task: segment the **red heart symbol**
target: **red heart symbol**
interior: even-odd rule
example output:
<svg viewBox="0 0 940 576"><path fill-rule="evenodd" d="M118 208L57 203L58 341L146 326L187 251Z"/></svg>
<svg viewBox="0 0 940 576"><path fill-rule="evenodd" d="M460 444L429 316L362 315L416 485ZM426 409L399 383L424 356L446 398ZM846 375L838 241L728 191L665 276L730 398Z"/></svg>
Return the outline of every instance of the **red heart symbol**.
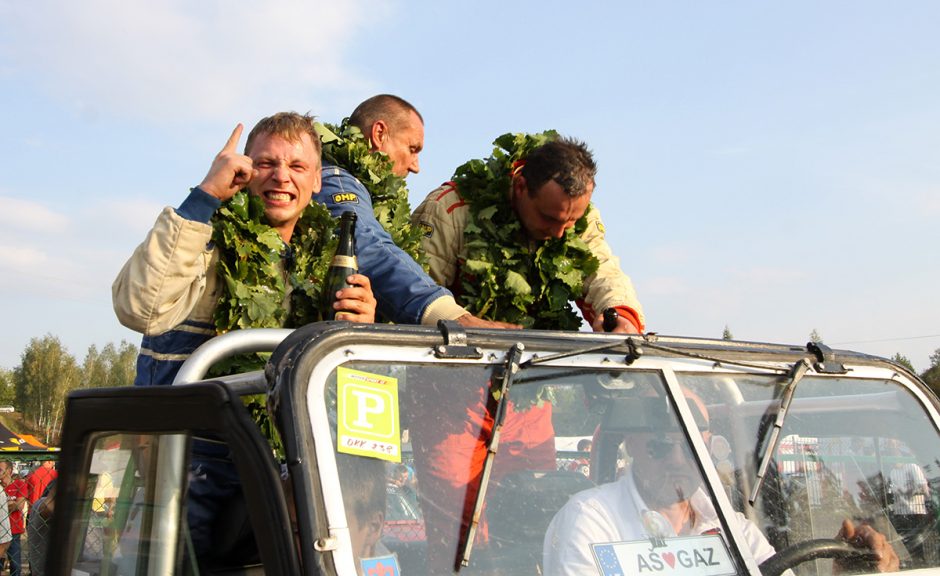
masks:
<svg viewBox="0 0 940 576"><path fill-rule="evenodd" d="M663 559L671 568L674 568L675 562L675 555L671 552L666 552L661 555Z"/></svg>

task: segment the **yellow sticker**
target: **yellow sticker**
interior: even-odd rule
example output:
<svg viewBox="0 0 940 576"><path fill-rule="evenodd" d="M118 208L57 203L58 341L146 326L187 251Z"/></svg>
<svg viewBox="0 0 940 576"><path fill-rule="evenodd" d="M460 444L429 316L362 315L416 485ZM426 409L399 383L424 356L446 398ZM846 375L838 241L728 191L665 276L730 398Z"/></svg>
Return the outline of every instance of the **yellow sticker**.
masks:
<svg viewBox="0 0 940 576"><path fill-rule="evenodd" d="M432 238L434 230L433 226L425 222L422 221L419 223L421 231L426 238Z"/></svg>
<svg viewBox="0 0 940 576"><path fill-rule="evenodd" d="M393 462L401 462L401 440L399 422L398 383L397 378L338 367L337 372L337 452L372 457Z"/></svg>

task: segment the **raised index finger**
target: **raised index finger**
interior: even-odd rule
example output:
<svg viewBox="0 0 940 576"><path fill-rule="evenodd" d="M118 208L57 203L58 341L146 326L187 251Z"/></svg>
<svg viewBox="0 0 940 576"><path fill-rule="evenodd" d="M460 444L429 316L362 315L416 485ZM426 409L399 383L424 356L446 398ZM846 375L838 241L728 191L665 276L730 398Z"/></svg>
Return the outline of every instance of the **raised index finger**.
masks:
<svg viewBox="0 0 940 576"><path fill-rule="evenodd" d="M237 146L243 131L243 125L240 123L238 123L222 150L222 152L237 152Z"/></svg>

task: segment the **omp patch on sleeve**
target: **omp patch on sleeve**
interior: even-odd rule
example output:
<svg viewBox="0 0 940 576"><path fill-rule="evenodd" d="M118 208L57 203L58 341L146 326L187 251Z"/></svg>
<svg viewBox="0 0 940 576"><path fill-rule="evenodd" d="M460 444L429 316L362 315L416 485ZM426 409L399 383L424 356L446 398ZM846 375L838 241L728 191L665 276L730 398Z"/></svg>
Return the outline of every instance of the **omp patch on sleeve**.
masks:
<svg viewBox="0 0 940 576"><path fill-rule="evenodd" d="M359 199L357 194L348 192L343 193L336 193L332 195L332 199L334 203L339 204L351 204L349 203L357 204L359 203Z"/></svg>

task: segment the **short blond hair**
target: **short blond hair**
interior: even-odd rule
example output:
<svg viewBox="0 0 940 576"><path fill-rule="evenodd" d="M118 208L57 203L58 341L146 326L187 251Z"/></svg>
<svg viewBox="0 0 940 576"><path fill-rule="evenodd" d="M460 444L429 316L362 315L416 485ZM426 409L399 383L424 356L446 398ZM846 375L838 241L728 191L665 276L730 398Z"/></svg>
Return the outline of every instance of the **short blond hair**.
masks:
<svg viewBox="0 0 940 576"><path fill-rule="evenodd" d="M299 141L303 134L308 134L314 146L318 160L321 155L321 143L314 126L315 117L308 114L300 114L296 112L280 112L262 119L252 128L247 138L245 148L245 154L248 155L256 138L261 135L276 135L293 142Z"/></svg>

